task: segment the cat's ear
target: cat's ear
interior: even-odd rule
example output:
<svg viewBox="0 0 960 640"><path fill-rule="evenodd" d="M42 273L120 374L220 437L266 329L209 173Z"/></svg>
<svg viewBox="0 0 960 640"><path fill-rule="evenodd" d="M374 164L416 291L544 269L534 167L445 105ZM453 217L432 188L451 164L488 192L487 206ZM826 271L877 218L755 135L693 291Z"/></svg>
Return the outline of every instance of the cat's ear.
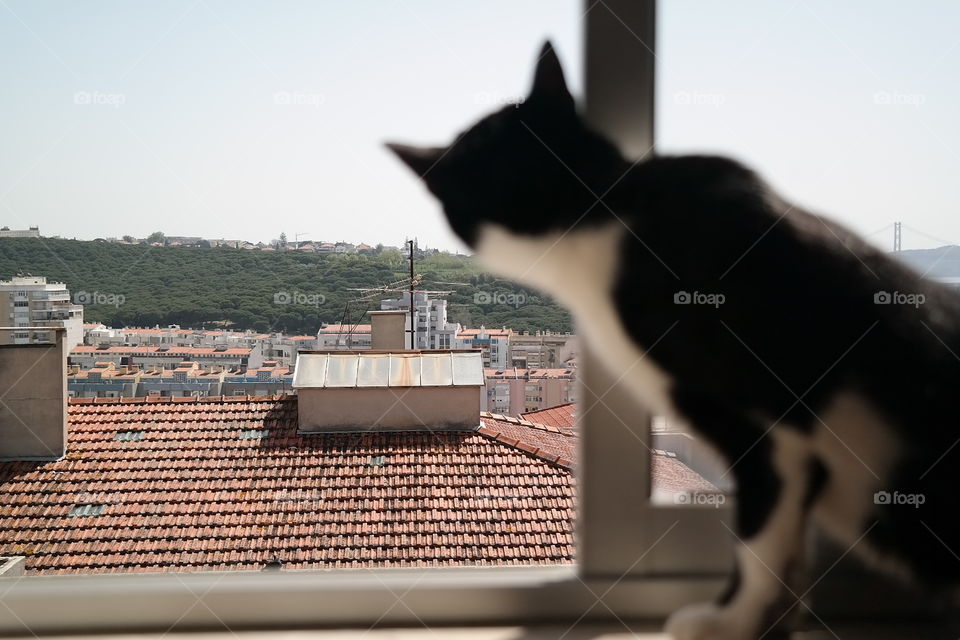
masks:
<svg viewBox="0 0 960 640"><path fill-rule="evenodd" d="M566 84L561 64L557 55L550 42L546 41L543 46L539 56L535 71L533 85L528 100L537 102L552 103L558 106L573 108L574 102Z"/></svg>
<svg viewBox="0 0 960 640"><path fill-rule="evenodd" d="M407 145L392 143L386 143L387 148L394 152L397 156L421 178L425 178L428 173L442 157L447 149L443 147L418 147Z"/></svg>

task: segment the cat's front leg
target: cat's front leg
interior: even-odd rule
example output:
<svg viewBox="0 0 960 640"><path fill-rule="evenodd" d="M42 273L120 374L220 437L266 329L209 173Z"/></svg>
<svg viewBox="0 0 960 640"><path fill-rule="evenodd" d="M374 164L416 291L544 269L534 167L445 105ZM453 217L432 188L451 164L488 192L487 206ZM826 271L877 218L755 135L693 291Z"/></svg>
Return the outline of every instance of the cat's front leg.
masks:
<svg viewBox="0 0 960 640"><path fill-rule="evenodd" d="M761 637L776 637L772 632L796 607L800 607L796 573L802 564L802 550L807 508L816 469L812 464L806 436L783 428L760 437L755 446L746 452L733 469L737 481L736 572L729 588L717 602L690 606L675 612L667 622L666 630L676 640L751 640Z"/></svg>

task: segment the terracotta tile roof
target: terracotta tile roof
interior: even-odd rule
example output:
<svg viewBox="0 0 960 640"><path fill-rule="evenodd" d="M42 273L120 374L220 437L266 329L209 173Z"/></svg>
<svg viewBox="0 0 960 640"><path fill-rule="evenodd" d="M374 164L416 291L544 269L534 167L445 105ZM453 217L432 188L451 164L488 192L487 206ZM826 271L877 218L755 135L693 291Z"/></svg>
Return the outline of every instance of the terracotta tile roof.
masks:
<svg viewBox="0 0 960 640"><path fill-rule="evenodd" d="M653 480L654 490L668 494L691 493L721 493L719 489L700 475L688 467L671 452L654 449L651 453L651 472Z"/></svg>
<svg viewBox="0 0 960 640"><path fill-rule="evenodd" d="M578 459L578 432L571 412L570 427L558 423L565 422L566 418L550 422L553 410L574 409L575 405L570 404L527 414L519 418L515 418L483 412L481 416L482 432L501 441L549 460L572 470ZM691 493L720 493L719 489L688 466L672 452L654 449L650 453L651 475L653 490L659 495L671 495ZM535 415L548 419L539 423L526 419Z"/></svg>
<svg viewBox="0 0 960 640"><path fill-rule="evenodd" d="M227 355L250 355L252 351L250 348L237 348L233 347L217 351L214 347L201 347L171 346L162 350L157 346L111 346L107 349L99 349L95 346L79 345L70 350L70 355L105 354L143 355L173 356L202 355L216 354Z"/></svg>
<svg viewBox="0 0 960 640"><path fill-rule="evenodd" d="M318 334L330 334L351 333L355 334L362 333L371 333L371 324L361 324L353 325L349 324L331 323L319 329Z"/></svg>
<svg viewBox="0 0 960 640"><path fill-rule="evenodd" d="M488 378L505 379L521 379L525 380L548 379L569 379L571 380L575 378L575 372L567 369L558 368L550 369L543 368L539 369L530 369L515 367L501 369L484 369L484 376Z"/></svg>
<svg viewBox="0 0 960 640"><path fill-rule="evenodd" d="M457 331L457 337L470 338L474 338L478 337L482 334L498 337L506 337L512 335L512 330L508 329L469 329L465 328Z"/></svg>
<svg viewBox="0 0 960 640"><path fill-rule="evenodd" d="M135 328L124 328L120 330L123 334L140 335L171 335L175 334L184 335L198 333L190 329L157 329Z"/></svg>
<svg viewBox="0 0 960 640"><path fill-rule="evenodd" d="M565 429L539 424L516 418L482 412L480 432L497 440L515 447L571 470L577 458L577 432L573 429Z"/></svg>
<svg viewBox="0 0 960 640"><path fill-rule="evenodd" d="M568 468L530 449L535 429L516 444L508 444L484 429L507 430L499 418L485 418L485 428L472 432L417 432L298 435L296 427L296 398L274 396L254 398L79 399L69 403L69 455L59 462L0 462L0 554L27 555L27 573L127 572L259 569L276 556L287 569L387 566L557 564L573 561L574 479ZM91 515L84 505L103 506L99 515ZM143 432L118 442L118 432ZM523 434L524 425L508 423L515 434Z"/></svg>
<svg viewBox="0 0 960 640"><path fill-rule="evenodd" d="M573 428L576 423L576 408L575 404L571 402L539 410L521 414L521 417L529 421L557 427Z"/></svg>
<svg viewBox="0 0 960 640"><path fill-rule="evenodd" d="M250 377L256 377L259 372L267 372L272 378L283 377L289 377L293 375L293 370L286 367L281 367L273 366L271 367L265 367L258 369L247 369L244 371L233 371L227 372L227 377L241 377L245 378Z"/></svg>

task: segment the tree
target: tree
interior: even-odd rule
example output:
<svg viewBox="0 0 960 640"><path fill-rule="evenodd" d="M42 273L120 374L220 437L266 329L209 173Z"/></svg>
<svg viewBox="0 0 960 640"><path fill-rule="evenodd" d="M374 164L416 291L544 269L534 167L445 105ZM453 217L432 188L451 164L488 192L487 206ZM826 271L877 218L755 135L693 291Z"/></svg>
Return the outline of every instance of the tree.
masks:
<svg viewBox="0 0 960 640"><path fill-rule="evenodd" d="M387 251L383 251L380 256L384 263L394 269L399 268L404 263L404 257L398 250L389 250Z"/></svg>
<svg viewBox="0 0 960 640"><path fill-rule="evenodd" d="M278 240L278 244L277 248L282 250L287 248L287 237L285 233L281 232Z"/></svg>
<svg viewBox="0 0 960 640"><path fill-rule="evenodd" d="M164 233L160 231L156 231L147 236L146 241L149 244L158 243L165 243L166 237Z"/></svg>
<svg viewBox="0 0 960 640"><path fill-rule="evenodd" d="M129 235L125 235L121 237L123 241L129 243L136 243L136 239L133 236Z"/></svg>

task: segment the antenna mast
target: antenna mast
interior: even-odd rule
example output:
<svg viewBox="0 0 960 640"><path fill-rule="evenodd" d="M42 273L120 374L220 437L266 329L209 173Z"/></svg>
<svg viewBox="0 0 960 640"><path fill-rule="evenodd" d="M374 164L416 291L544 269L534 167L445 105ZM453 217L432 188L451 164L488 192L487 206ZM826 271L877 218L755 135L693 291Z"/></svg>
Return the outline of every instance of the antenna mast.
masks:
<svg viewBox="0 0 960 640"><path fill-rule="evenodd" d="M409 310L411 326L410 341L410 349L414 351L416 342L416 331L415 314L414 291L415 284L414 267L414 239L409 241L409 254L410 276L409 290L410 300Z"/></svg>

